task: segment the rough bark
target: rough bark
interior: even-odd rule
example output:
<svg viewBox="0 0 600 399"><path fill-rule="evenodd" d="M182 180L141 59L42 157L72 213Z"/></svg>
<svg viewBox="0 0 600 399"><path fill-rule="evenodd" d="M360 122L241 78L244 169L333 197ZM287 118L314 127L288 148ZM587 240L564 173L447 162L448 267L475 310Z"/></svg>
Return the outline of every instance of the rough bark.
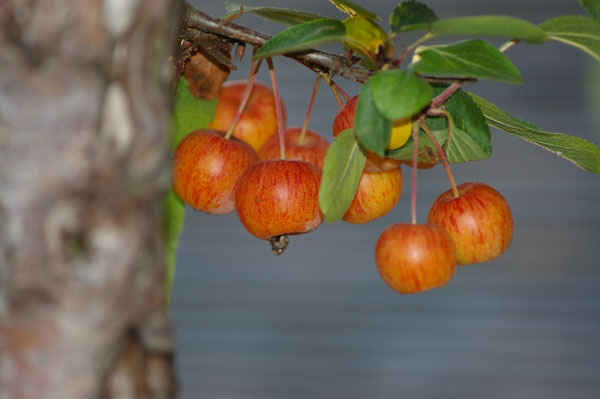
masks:
<svg viewBox="0 0 600 399"><path fill-rule="evenodd" d="M172 73L168 60L176 42L180 5L178 1L156 0L0 0L0 208L0 398L161 398L173 396L172 349L163 291L162 199L168 184L168 120Z"/></svg>

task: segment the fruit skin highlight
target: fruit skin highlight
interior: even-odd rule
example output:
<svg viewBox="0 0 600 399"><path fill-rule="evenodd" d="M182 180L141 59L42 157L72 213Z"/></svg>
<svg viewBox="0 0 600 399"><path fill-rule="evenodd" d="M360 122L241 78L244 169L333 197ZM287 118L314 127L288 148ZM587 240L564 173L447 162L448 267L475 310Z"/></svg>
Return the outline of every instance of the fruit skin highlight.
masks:
<svg viewBox="0 0 600 399"><path fill-rule="evenodd" d="M192 207L197 210L212 214L225 214L233 211L235 206L234 199L236 183L247 167L258 161L258 155L249 145L239 140L232 138L228 140L223 137L223 132L205 129L191 132L180 142L175 151L172 178L174 191L183 200Z"/></svg>
<svg viewBox="0 0 600 399"><path fill-rule="evenodd" d="M266 140L278 131L274 94L268 86L256 81L245 109L233 132L233 136L248 143L258 152ZM209 126L210 129L225 131L229 129L237 113L246 88L247 80L236 80L225 83L222 87L218 99L218 103L213 120ZM282 102L283 119L285 125L285 109Z"/></svg>
<svg viewBox="0 0 600 399"><path fill-rule="evenodd" d="M387 214L392 210L399 200L401 196L403 183L401 168L400 167L381 172L368 172L364 171L360 179L356 194L350 206L343 217L344 221L355 224L364 224Z"/></svg>
<svg viewBox="0 0 600 399"><path fill-rule="evenodd" d="M460 266L488 261L498 257L509 247L513 233L513 220L511 211L507 202L500 193L488 185L480 182L469 182L457 186L460 196L456 199L451 189L443 193L434 202L429 212L428 221L440 224L447 230L455 242L457 253L457 261Z"/></svg>
<svg viewBox="0 0 600 399"><path fill-rule="evenodd" d="M448 232L442 227L434 223L420 224L397 223L390 226L383 231L376 244L375 253L376 264L379 272L386 284L396 291L403 294L410 294L432 289L445 285L451 280L456 268L456 252L454 244Z"/></svg>
<svg viewBox="0 0 600 399"><path fill-rule="evenodd" d="M267 160L258 162L248 168L239 180L236 188L235 203L236 209L241 222L249 232L257 238L268 239L282 235L307 233L316 229L323 221L323 215L320 210L318 202L318 195L321 178L321 171L314 165L306 161L294 160Z"/></svg>
<svg viewBox="0 0 600 399"><path fill-rule="evenodd" d="M333 124L332 131L334 139L341 131L354 127L354 118L356 106L359 96L357 95L346 102L336 115ZM402 146L407 142L411 135L412 123L411 118L406 118L394 122L387 147L390 150L396 149ZM400 166L401 161L395 159L382 157L370 151L367 151L367 158L365 170L369 172L379 172L393 169Z"/></svg>
<svg viewBox="0 0 600 399"><path fill-rule="evenodd" d="M329 143L324 137L307 128L302 146L298 143L301 135L301 127L293 127L289 127L284 131L285 151L286 159L304 160L313 164L322 170ZM278 135L272 135L265 143L258 152L259 158L263 160L280 158L280 147Z"/></svg>

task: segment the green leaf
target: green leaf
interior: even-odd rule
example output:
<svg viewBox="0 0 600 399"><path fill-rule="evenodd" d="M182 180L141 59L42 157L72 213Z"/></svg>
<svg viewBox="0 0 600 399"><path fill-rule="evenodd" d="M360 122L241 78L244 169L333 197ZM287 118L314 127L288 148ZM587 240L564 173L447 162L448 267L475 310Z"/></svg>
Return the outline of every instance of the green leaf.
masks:
<svg viewBox="0 0 600 399"><path fill-rule="evenodd" d="M392 125L392 121L384 117L376 107L371 89L372 82L372 78L365 82L361 90L355 109L354 124L355 133L360 143L368 149L380 155L384 154L390 136Z"/></svg>
<svg viewBox="0 0 600 399"><path fill-rule="evenodd" d="M510 60L494 46L482 40L467 40L452 44L431 46L421 46L416 49L410 69L421 74L459 78L489 79L509 83L522 83L522 77L518 70Z"/></svg>
<svg viewBox="0 0 600 399"><path fill-rule="evenodd" d="M445 148L448 161L454 163L485 159L491 157L491 134L485 118L481 111L466 92L459 90L445 102L445 108L450 114L453 122L450 141L447 146L448 132L448 125L445 117L427 117L427 124L438 141ZM436 147L425 133L421 132L419 136L419 161L428 163L440 161ZM413 142L411 138L405 146L395 151L389 152L386 156L404 160L411 160ZM436 85L433 89L435 95L439 94L448 86L444 85Z"/></svg>
<svg viewBox="0 0 600 399"><path fill-rule="evenodd" d="M404 30L424 29L438 35L478 35L504 37L510 39L517 39L532 43L542 43L549 40L547 34L540 28L524 20L512 17L500 15L482 15L484 16L462 17L442 20L427 24L418 24L406 26Z"/></svg>
<svg viewBox="0 0 600 399"><path fill-rule="evenodd" d="M580 0L581 5L582 5L591 16L597 19L600 19L600 0Z"/></svg>
<svg viewBox="0 0 600 399"><path fill-rule="evenodd" d="M351 204L356 192L365 164L366 156L355 137L353 129L348 129L341 132L332 143L329 147L325 160L319 194L319 204L327 222L332 223L340 220L344 215Z"/></svg>
<svg viewBox="0 0 600 399"><path fill-rule="evenodd" d="M376 106L383 116L393 121L414 115L428 105L432 97L432 88L428 83L409 72L399 69L395 69L379 72L369 79L371 82L371 93Z"/></svg>
<svg viewBox="0 0 600 399"><path fill-rule="evenodd" d="M208 127L214 116L218 100L199 100L195 98L189 89L187 80L182 74L178 80L174 98L174 103L171 118L171 134L170 147L173 152L181 140L190 132ZM163 209L165 242L166 288L167 301L169 299L175 269L175 261L179 238L185 216L185 204L171 189L166 196Z"/></svg>
<svg viewBox="0 0 600 399"><path fill-rule="evenodd" d="M576 47L600 61L600 22L592 18L578 15L565 15L548 20L539 25L542 29L546 31L551 39L560 42Z"/></svg>
<svg viewBox="0 0 600 399"><path fill-rule="evenodd" d="M289 25L294 25L299 24L317 19L321 19L325 17L315 13L283 8L275 7L247 6L229 1L225 2L226 13L223 17L223 20L235 15L249 13L254 13L273 21Z"/></svg>
<svg viewBox="0 0 600 399"><path fill-rule="evenodd" d="M360 16L354 16L343 21L346 33L346 39L342 42L353 50L363 55L375 57L378 54L380 47L386 48L388 45L388 36L378 24L370 20Z"/></svg>
<svg viewBox="0 0 600 399"><path fill-rule="evenodd" d="M336 19L318 19L290 27L272 37L259 48L254 57L254 59L269 57L276 55L309 49L328 42L341 40L345 38L345 28L342 22Z"/></svg>
<svg viewBox="0 0 600 399"><path fill-rule="evenodd" d="M561 133L553 133L545 131L532 124L512 116L500 109L490 102L480 97L470 93L472 98L482 111L490 125L506 132L514 135L548 150L572 162L581 168L597 174L600 173L600 150L597 146L590 142L580 138Z"/></svg>
<svg viewBox="0 0 600 399"><path fill-rule="evenodd" d="M464 162L489 158L492 152L491 141L491 134L485 118L483 114L479 108L466 92L462 90L457 90L445 103L445 109L451 114L453 125L451 131L451 137L449 146L445 149L450 163ZM448 132L447 120L443 117L429 117L427 120L429 126L434 132L439 131L447 138ZM434 87L434 96L439 94L446 88L445 84Z"/></svg>
<svg viewBox="0 0 600 399"><path fill-rule="evenodd" d="M339 10L351 16L360 16L372 20L379 20L377 15L366 9L348 0L330 0L330 2L336 6Z"/></svg>
<svg viewBox="0 0 600 399"><path fill-rule="evenodd" d="M189 89L187 80L183 75L179 78L175 92L173 109L171 117L171 134L170 147L172 152L179 143L188 133L208 126L214 117L215 111L217 104L217 100L199 100L195 98Z"/></svg>
<svg viewBox="0 0 600 399"><path fill-rule="evenodd" d="M171 189L167 194L164 203L164 208L163 212L164 218L165 249L166 265L166 279L165 277L167 304L170 300L170 296L175 270L176 253L179 243L179 237L182 230L185 218L185 204Z"/></svg>
<svg viewBox="0 0 600 399"><path fill-rule="evenodd" d="M405 1L397 5L390 17L390 25L392 32L400 32L407 26L417 24L437 22L440 18L426 5L417 1L412 0L410 1Z"/></svg>

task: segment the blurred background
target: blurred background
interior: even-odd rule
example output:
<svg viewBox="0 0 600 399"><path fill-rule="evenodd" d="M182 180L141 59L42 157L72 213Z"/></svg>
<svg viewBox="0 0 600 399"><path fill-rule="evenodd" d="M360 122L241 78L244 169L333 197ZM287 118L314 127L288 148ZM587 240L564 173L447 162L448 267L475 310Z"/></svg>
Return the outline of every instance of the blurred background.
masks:
<svg viewBox="0 0 600 399"><path fill-rule="evenodd" d="M178 254L171 312L174 328L182 398L563 398L598 398L600 388L600 178L544 150L492 128L493 158L452 167L457 182L483 181L499 190L511 205L516 226L512 245L502 257L489 263L458 268L453 281L444 288L410 296L397 295L382 282L374 264L374 246L379 235L388 224L410 221L410 168L404 168L404 194L393 213L366 225L324 224L312 234L292 237L289 249L280 257L273 256L268 245L247 233L235 215L208 216L189 209ZM562 44L519 44L506 53L520 70L526 83L521 86L487 82L465 86L512 114L550 131L568 133L599 143L598 111L590 100L600 87L590 88L594 63L588 55ZM507 0L499 2L427 0L427 4L442 18L486 14L506 14L537 23L562 14L584 14L577 0ZM290 125L302 125L314 82L314 74L297 63L277 56L275 66ZM449 187L443 167L419 172L418 216L423 223L434 199ZM309 127L330 140L332 122L338 107L326 85L321 85ZM296 8L334 17L344 17L328 0L247 1L243 4ZM248 13L235 22L273 34L284 28ZM379 14L387 31L387 17L398 1L356 1ZM194 5L215 17L225 14L222 1L195 0ZM246 79L250 59L248 55L229 79ZM351 95L358 94L359 86L338 77L337 82ZM258 80L270 82L264 67ZM407 35L406 41L395 40L409 45L417 36Z"/></svg>

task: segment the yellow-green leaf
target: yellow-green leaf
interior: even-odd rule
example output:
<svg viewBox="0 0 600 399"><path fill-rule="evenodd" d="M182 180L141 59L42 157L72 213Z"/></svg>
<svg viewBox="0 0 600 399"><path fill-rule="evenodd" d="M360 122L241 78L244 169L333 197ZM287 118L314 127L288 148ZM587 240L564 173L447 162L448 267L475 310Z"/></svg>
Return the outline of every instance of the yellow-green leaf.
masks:
<svg viewBox="0 0 600 399"><path fill-rule="evenodd" d="M351 16L361 16L368 19L375 20L379 20L376 14L348 0L328 0L333 4L341 11Z"/></svg>
<svg viewBox="0 0 600 399"><path fill-rule="evenodd" d="M381 51L386 52L390 44L387 35L378 24L361 16L355 16L342 21L345 27L346 35L343 43L358 53L370 57L375 57Z"/></svg>

